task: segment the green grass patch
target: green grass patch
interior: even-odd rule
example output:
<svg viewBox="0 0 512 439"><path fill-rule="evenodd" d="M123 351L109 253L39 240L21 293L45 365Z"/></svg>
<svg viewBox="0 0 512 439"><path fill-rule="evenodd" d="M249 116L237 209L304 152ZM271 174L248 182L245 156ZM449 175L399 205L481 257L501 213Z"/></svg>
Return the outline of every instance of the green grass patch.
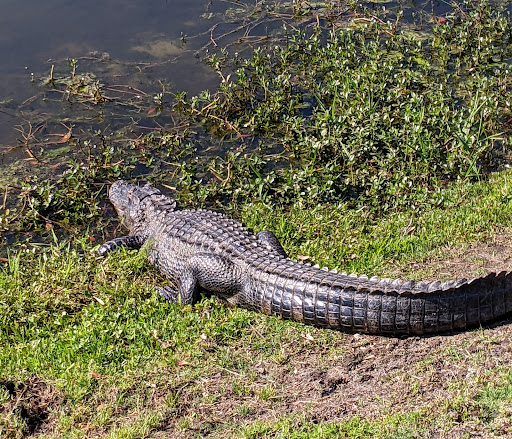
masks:
<svg viewBox="0 0 512 439"><path fill-rule="evenodd" d="M106 437L143 437L155 429L235 437L240 428L245 437L421 437L442 426L437 421L455 416L463 423L477 420L483 428L500 428L510 400L510 374L503 374L498 367L492 375L478 375L463 387L456 377L445 386L459 398L426 416L425 407L402 412L391 406L375 418L356 415L337 421L327 419L311 422L312 416L284 415L273 421L260 420L261 412L280 410L296 392L289 384L302 369L297 363L306 353L313 367L311 386L318 386L315 375L328 373L336 363L349 360L356 338L221 305L208 298L193 306L169 304L159 298L153 287L165 281L145 261L144 252L117 252L104 260L96 256L91 242L85 237L74 244L56 242L50 246L29 246L11 255L0 271L0 400L4 408L0 429L14 437L19 432L50 425L55 436L86 437L91 431ZM511 226L510 172L494 174L490 182L461 183L445 190L445 207L428 212L409 210L377 220L339 204L308 209L296 205L291 209L272 212L263 204L245 206L242 217L251 227L276 231L292 255L310 255L314 261L352 271L385 274L395 266L434 257L440 245L458 246L477 239L484 240L493 233ZM30 411L31 399L22 397L45 390L47 405ZM456 345L446 354L447 362L459 362L465 349ZM422 381L405 381L412 398L421 395ZM432 373L428 363L418 364L419 375ZM487 357L476 352L472 361L478 365ZM360 349L371 345L371 338L358 345ZM472 385L486 380L486 385L472 390Z"/></svg>
<svg viewBox="0 0 512 439"><path fill-rule="evenodd" d="M488 239L497 231L512 227L512 176L509 171L492 175L490 182L460 183L444 190L442 194L442 206L423 212L411 209L391 213L381 219L375 219L370 208L355 210L342 203L311 206L297 204L290 209L289 213L282 209L272 209L264 205L250 204L245 207L242 217L245 223L257 230L269 229L276 233L293 256L306 255L319 264L358 273L375 273L384 274L395 264L403 265L412 260L422 262L441 246L459 246L472 241Z"/></svg>
<svg viewBox="0 0 512 439"><path fill-rule="evenodd" d="M342 438L360 439L364 438L393 439L406 439L418 437L418 433L423 431L423 427L429 423L429 413L410 413L402 415L395 415L372 421L368 421L359 417L355 417L345 422L335 423L330 422L318 423L309 418L297 416L283 418L268 424L259 422L242 430L243 437L248 439L263 438L319 439Z"/></svg>

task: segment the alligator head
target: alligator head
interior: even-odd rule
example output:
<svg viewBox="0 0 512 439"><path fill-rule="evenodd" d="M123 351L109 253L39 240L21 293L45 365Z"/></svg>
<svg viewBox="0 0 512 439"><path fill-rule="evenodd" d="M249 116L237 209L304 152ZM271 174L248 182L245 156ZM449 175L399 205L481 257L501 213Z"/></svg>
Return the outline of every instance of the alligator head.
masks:
<svg viewBox="0 0 512 439"><path fill-rule="evenodd" d="M109 192L109 198L117 213L120 219L122 224L128 231L132 231L143 210L141 207L141 203L148 197L155 195L161 195L161 192L148 183L142 187L137 186L132 183L122 180L118 180L111 185Z"/></svg>

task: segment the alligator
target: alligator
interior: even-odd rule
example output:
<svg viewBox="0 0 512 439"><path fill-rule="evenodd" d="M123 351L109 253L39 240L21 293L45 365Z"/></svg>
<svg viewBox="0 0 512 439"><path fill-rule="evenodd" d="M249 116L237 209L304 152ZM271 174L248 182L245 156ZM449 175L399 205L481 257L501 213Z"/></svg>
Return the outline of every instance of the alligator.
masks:
<svg viewBox="0 0 512 439"><path fill-rule="evenodd" d="M384 279L362 275L350 275L290 259L276 237L268 230L253 235L237 221L217 212L206 210L180 210L175 200L163 194L149 183L141 186L121 180L113 183L109 191L109 198L130 235L109 240L99 247L98 253L102 256L119 247L134 249L147 248L148 259L169 281L171 285L157 288L160 294L169 301L189 304L198 301L203 293L214 295L229 304L317 326L351 332L397 336L404 335L422 335L457 332L503 319L512 313L512 272L493 273L470 280L421 282Z"/></svg>

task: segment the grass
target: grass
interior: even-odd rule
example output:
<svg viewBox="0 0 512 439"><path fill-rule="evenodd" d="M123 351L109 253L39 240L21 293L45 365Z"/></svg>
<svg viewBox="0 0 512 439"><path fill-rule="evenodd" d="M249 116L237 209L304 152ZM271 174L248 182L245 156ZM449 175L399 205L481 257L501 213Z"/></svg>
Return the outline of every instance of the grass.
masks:
<svg viewBox="0 0 512 439"><path fill-rule="evenodd" d="M461 183L443 191L443 207L420 213L412 209L390 214L376 221L369 209L349 210L346 205L321 205L307 209L299 204L290 209L293 220L289 219L285 211L250 205L246 207L244 214L245 223L257 229L266 228L276 232L293 255L309 255L316 263L357 273L370 272L382 273L383 269L398 264L402 266L412 259L418 262L425 261L429 254L442 246L455 246L473 241L489 239L494 232L494 224L499 225L497 229L510 227L512 181L509 171L492 175L491 182ZM324 239L332 236L336 239Z"/></svg>
<svg viewBox="0 0 512 439"><path fill-rule="evenodd" d="M163 280L145 263L144 254L120 252L103 260L94 253L94 245L86 236L74 245L56 240L50 247L33 246L10 256L0 272L0 383L2 407L0 426L8 437L16 437L32 428L51 437L145 437L159 431L182 436L242 437L424 437L434 431L454 431L461 425L485 432L506 428L511 397L510 377L505 357L489 366L489 351L506 349L507 326L443 338L436 346L424 338L425 352L386 369L391 351L385 344L394 344L399 357L418 346L417 340L394 340L365 336L347 336L224 306L209 298L194 306L171 305L161 300L152 288ZM309 255L316 261L351 271L387 274L412 262L435 260L440 245L448 243L454 248L477 239L485 241L491 235L510 227L510 172L495 174L490 182L455 185L446 191L445 208L425 213L403 212L375 222L360 220L365 215L345 209L305 211L298 206L288 212L270 212L250 205L243 213L244 221L255 229L272 229L293 255ZM374 378L362 365L367 363L386 370ZM352 389L351 382L365 376L373 383L369 392L363 381ZM403 233L413 216L415 228L413 234ZM439 371L451 370L456 373L439 379Z"/></svg>

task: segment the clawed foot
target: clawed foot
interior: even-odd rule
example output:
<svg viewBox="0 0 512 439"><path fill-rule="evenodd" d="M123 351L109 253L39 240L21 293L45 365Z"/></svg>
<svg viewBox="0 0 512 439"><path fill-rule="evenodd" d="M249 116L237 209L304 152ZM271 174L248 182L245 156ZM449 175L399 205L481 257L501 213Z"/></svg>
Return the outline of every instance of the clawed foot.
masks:
<svg viewBox="0 0 512 439"><path fill-rule="evenodd" d="M173 303L179 302L178 301L178 294L176 290L169 286L164 286L166 287L156 287L156 290L160 296Z"/></svg>

